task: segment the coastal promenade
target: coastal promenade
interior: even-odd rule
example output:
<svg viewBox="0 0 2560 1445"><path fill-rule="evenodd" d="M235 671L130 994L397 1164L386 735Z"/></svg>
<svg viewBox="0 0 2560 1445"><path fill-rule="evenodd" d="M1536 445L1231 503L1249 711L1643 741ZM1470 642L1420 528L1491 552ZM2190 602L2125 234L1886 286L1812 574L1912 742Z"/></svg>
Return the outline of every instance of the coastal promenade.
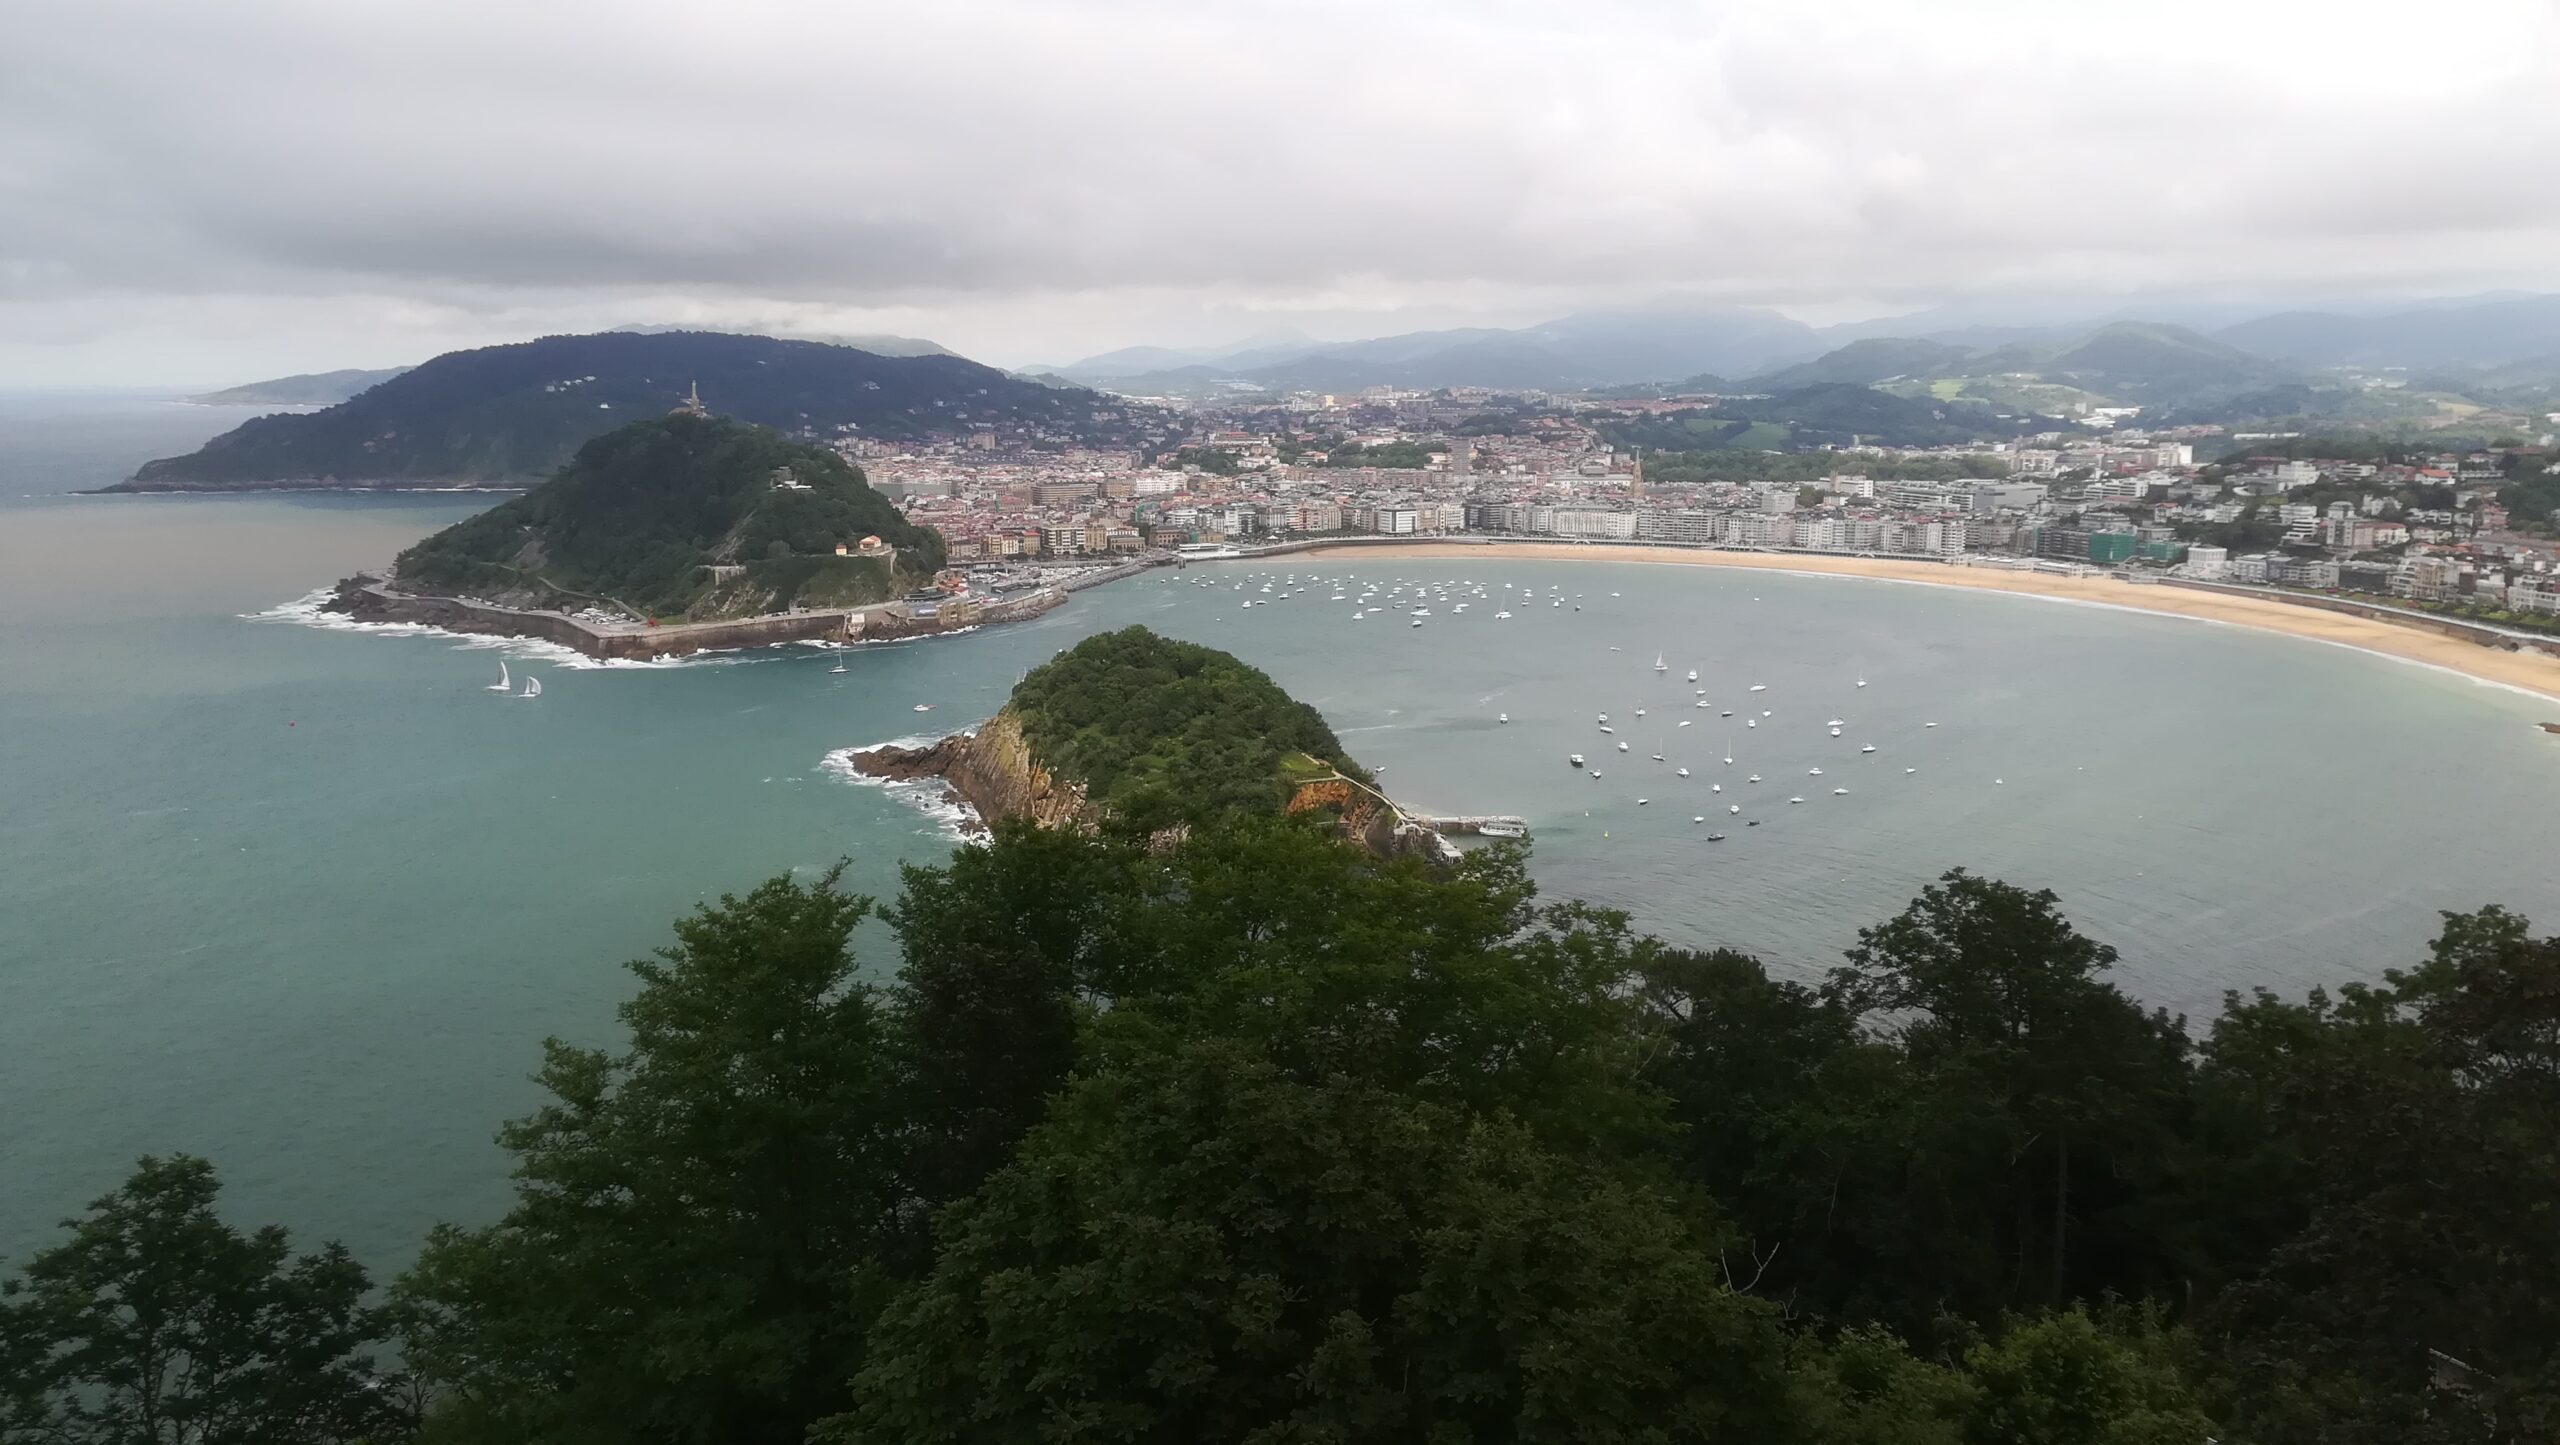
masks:
<svg viewBox="0 0 2560 1445"><path fill-rule="evenodd" d="M2428 614L2335 599L2261 589L2131 582L2107 573L2054 571L1957 559L1889 558L1820 553L1733 551L1659 545L1528 541L1517 539L1383 540L1342 545L1321 541L1289 549L1303 555L1334 551L1379 560L1563 560L1736 568L1977 589L2116 607L2248 627L2348 647L2439 668L2560 701L2560 657L2549 640Z"/></svg>

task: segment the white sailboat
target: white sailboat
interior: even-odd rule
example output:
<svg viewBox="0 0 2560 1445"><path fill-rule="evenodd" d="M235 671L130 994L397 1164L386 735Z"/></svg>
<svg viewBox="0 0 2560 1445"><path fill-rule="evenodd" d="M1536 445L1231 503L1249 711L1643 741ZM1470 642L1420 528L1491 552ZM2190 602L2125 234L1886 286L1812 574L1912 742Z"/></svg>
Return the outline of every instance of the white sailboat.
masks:
<svg viewBox="0 0 2560 1445"><path fill-rule="evenodd" d="M1653 670L1659 673L1667 671L1667 666L1661 654L1658 653L1655 663L1653 665Z"/></svg>
<svg viewBox="0 0 2560 1445"><path fill-rule="evenodd" d="M539 698L542 694L542 685L539 678L529 676L526 680L523 690L515 695L520 699L530 699Z"/></svg>
<svg viewBox="0 0 2560 1445"><path fill-rule="evenodd" d="M1857 679L1855 684L1857 688L1862 688L1868 685L1866 681L1861 674Z"/></svg>
<svg viewBox="0 0 2560 1445"><path fill-rule="evenodd" d="M497 682L488 686L486 690L499 693L507 693L513 691L513 685L509 677L505 660L502 657L500 676Z"/></svg>

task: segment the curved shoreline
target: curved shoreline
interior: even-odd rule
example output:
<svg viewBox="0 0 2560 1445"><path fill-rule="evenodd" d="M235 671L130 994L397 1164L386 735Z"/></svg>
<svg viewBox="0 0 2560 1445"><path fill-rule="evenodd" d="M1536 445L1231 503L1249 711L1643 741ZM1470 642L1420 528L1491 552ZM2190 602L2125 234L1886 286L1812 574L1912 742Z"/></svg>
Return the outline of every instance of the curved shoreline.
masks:
<svg viewBox="0 0 2560 1445"><path fill-rule="evenodd" d="M2560 703L2560 657L2528 650L2507 651L2388 621L2243 595L2132 583L2106 578L1877 558L1588 545L1423 542L1309 548L1301 556L1336 554L1384 559L1576 560L1675 566L1723 567L1985 590L2235 625L2344 647L2437 668Z"/></svg>

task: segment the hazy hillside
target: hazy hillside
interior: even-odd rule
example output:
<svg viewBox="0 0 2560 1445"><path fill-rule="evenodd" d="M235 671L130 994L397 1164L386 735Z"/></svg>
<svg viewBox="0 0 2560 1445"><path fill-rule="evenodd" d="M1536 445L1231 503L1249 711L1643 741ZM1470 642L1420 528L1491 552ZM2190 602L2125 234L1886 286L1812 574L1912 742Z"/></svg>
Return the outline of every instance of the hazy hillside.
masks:
<svg viewBox="0 0 2560 1445"><path fill-rule="evenodd" d="M1142 421L1126 404L1016 378L950 355L893 358L820 343L718 334L622 332L559 338L445 354L324 412L255 418L190 455L150 462L117 490L175 490L278 485L415 485L535 481L558 469L584 442L635 418L665 415L696 383L712 411L796 433L823 436L855 434L903 441L991 426L1114 443L1136 439Z"/></svg>
<svg viewBox="0 0 2560 1445"><path fill-rule="evenodd" d="M2226 327L2214 333L2220 340L2258 355L2320 366L2486 367L2560 354L2560 294L2420 306L2373 316L2304 311L2280 313Z"/></svg>
<svg viewBox="0 0 2560 1445"><path fill-rule="evenodd" d="M1273 390L1348 390L1380 385L1429 388L1475 386L1530 390L1576 390L1712 372L1739 375L1807 358L1820 349L1813 329L1764 309L1683 304L1580 312L1526 328L1467 328L1406 333L1321 346L1263 348L1220 359L1153 348L1130 348L1077 363L1063 374L1138 393L1194 393L1237 386ZM1179 365L1133 370L1151 360L1188 355Z"/></svg>
<svg viewBox="0 0 2560 1445"><path fill-rule="evenodd" d="M319 373L299 374L236 386L187 398L191 402L208 405L327 406L349 399L375 385L403 374L409 367L372 370L344 369Z"/></svg>

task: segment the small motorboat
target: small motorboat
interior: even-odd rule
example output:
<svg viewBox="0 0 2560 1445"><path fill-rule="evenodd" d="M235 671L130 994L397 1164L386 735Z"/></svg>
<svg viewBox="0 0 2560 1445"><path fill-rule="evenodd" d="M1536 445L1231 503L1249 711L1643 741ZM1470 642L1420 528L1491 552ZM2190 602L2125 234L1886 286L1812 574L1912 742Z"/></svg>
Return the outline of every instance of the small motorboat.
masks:
<svg viewBox="0 0 2560 1445"><path fill-rule="evenodd" d="M1849 790L1844 787L1835 787L1832 793L1836 796L1846 795Z"/></svg>
<svg viewBox="0 0 2560 1445"><path fill-rule="evenodd" d="M1765 684L1753 684L1749 686L1748 691L1755 693L1767 690Z"/></svg>
<svg viewBox="0 0 2560 1445"><path fill-rule="evenodd" d="M1862 754L1871 754L1877 751L1877 747L1872 744L1862 746L1860 750Z"/></svg>
<svg viewBox="0 0 2560 1445"><path fill-rule="evenodd" d="M1690 770L1684 766L1679 768L1675 769L1675 776L1684 778L1690 776Z"/></svg>
<svg viewBox="0 0 2560 1445"><path fill-rule="evenodd" d="M1506 724L1510 721L1507 712L1498 714L1497 723Z"/></svg>
<svg viewBox="0 0 2560 1445"><path fill-rule="evenodd" d="M913 706L913 711L919 713L930 712L935 705L920 703Z"/></svg>
<svg viewBox="0 0 2560 1445"><path fill-rule="evenodd" d="M1707 835L1707 841L1714 842L1720 842L1725 840L1726 836L1724 833L1717 832Z"/></svg>
<svg viewBox="0 0 2560 1445"><path fill-rule="evenodd" d="M1682 720L1676 726L1684 728L1694 725L1692 720Z"/></svg>
<svg viewBox="0 0 2560 1445"><path fill-rule="evenodd" d="M1818 767L1813 767L1808 770L1808 776L1821 776L1823 770Z"/></svg>
<svg viewBox="0 0 2560 1445"><path fill-rule="evenodd" d="M1640 797L1636 801L1639 806L1649 805L1649 799Z"/></svg>
<svg viewBox="0 0 2560 1445"><path fill-rule="evenodd" d="M1625 741L1621 741L1616 744L1617 751L1624 752L1629 751L1629 746Z"/></svg>
<svg viewBox="0 0 2560 1445"><path fill-rule="evenodd" d="M1729 805L1729 814L1739 814L1741 810L1738 804Z"/></svg>
<svg viewBox="0 0 2560 1445"><path fill-rule="evenodd" d="M1575 768L1581 768L1585 762L1584 755L1577 753L1569 754L1569 764Z"/></svg>
<svg viewBox="0 0 2560 1445"><path fill-rule="evenodd" d="M1792 796L1787 800L1791 804L1802 804L1806 800L1800 796Z"/></svg>

